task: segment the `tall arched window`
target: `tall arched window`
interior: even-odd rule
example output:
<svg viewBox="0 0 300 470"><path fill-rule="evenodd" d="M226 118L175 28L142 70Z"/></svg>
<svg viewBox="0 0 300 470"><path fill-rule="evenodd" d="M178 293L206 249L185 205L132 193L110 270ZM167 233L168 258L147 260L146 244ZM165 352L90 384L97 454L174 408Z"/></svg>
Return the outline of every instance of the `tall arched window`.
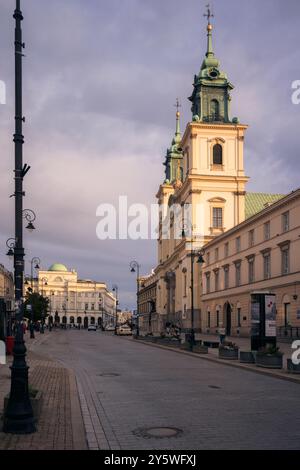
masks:
<svg viewBox="0 0 300 470"><path fill-rule="evenodd" d="M221 145L219 144L215 144L213 148L213 164L216 165L223 165L223 149Z"/></svg>
<svg viewBox="0 0 300 470"><path fill-rule="evenodd" d="M215 121L219 120L219 102L215 99L211 101L211 110L212 120Z"/></svg>

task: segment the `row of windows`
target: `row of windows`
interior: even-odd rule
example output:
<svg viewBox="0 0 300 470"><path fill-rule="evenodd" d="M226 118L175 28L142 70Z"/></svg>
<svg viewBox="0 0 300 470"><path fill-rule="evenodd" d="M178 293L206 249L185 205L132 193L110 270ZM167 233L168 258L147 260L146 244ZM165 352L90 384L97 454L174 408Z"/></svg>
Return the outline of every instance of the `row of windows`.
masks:
<svg viewBox="0 0 300 470"><path fill-rule="evenodd" d="M69 293L63 292L59 292L53 291L49 292L45 291L48 293L44 295L46 295L58 297L65 297L67 294L70 298L74 298L76 294L75 292L67 292ZM101 293L89 292L81 292L77 293L78 298L79 297L84 297L89 298L87 297L96 298L102 298L102 294Z"/></svg>
<svg viewBox="0 0 300 470"><path fill-rule="evenodd" d="M242 265L243 261L239 261L234 263L235 267L235 285L230 287L230 268L233 268L228 265L223 267L224 277L224 289L227 289L231 287L238 287L242 285ZM287 245L281 247L281 274L286 275L290 273L290 249L289 244L285 244ZM271 250L267 250L262 253L263 259L263 279L266 280L270 279L272 275L271 268ZM256 282L255 271L255 255L254 255L247 258L248 266L248 283L250 284ZM215 283L214 287L214 291L218 291L221 289L220 284L220 269L216 269L214 272L214 279ZM206 273L206 292L208 295L211 291L211 272Z"/></svg>
<svg viewBox="0 0 300 470"><path fill-rule="evenodd" d="M220 311L218 309L216 312L215 321L215 325L213 325L211 312L208 309L206 318L207 320L207 327L210 328L214 326L218 328L219 328L222 323L223 325L222 319L222 315ZM236 313L236 325L239 329L240 328L242 327L242 312L241 308L237 308ZM247 318L243 319L246 320L246 319Z"/></svg>
<svg viewBox="0 0 300 470"><path fill-rule="evenodd" d="M213 229L223 228L223 208L213 208ZM287 233L290 229L290 216L289 212L285 212L282 216L282 233ZM264 232L264 241L268 241L271 237L271 222L269 221L264 224L263 230ZM248 247L250 248L255 245L255 230L253 229L248 232ZM241 243L241 235L235 239L235 253L240 253L242 248ZM224 246L224 258L228 258L230 254L229 245L229 241ZM219 262L219 248L215 248L215 262ZM210 255L209 251L206 255L206 259L208 266L210 263Z"/></svg>
<svg viewBox="0 0 300 470"><path fill-rule="evenodd" d="M93 311L97 310L97 305L93 303L94 304L84 303L77 303L77 309L82 310L88 310ZM68 306L64 303L56 302L52 304L52 308L63 309L67 309L67 307L71 309L71 310L75 308L75 303L73 302L71 302ZM103 307L103 306L100 302L98 305L98 310L101 311Z"/></svg>

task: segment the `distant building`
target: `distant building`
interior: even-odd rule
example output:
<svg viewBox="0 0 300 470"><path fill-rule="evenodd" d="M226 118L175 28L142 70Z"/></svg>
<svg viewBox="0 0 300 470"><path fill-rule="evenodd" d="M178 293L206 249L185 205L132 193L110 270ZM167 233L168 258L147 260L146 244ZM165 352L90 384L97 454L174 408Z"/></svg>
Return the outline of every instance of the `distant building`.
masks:
<svg viewBox="0 0 300 470"><path fill-rule="evenodd" d="M125 311L118 311L117 318L117 324L120 325L127 323L131 323L133 319L133 312L131 311L127 311L127 310Z"/></svg>
<svg viewBox="0 0 300 470"><path fill-rule="evenodd" d="M6 335L8 316L11 311L13 307L14 291L14 286L13 277L12 273L7 270L3 265L0 265L0 339L4 339Z"/></svg>
<svg viewBox="0 0 300 470"><path fill-rule="evenodd" d="M74 270L69 270L62 264L54 264L46 271L39 271L38 278L33 281L33 291L38 292L44 296L49 298L50 302L49 322L67 325L79 325L86 328L90 325L95 325L102 326L114 325L116 313L116 299L113 294L108 289L106 283L89 280L84 280L78 279L78 273Z"/></svg>

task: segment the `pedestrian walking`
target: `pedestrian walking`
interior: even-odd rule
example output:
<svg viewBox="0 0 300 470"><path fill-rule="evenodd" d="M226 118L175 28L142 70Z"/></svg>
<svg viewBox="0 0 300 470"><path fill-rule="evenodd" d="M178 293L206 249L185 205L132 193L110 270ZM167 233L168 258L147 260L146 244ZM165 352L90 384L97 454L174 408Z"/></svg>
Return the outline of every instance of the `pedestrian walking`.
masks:
<svg viewBox="0 0 300 470"><path fill-rule="evenodd" d="M223 326L223 324L221 324L219 328L219 333L220 341L221 345L224 344L226 336L226 330Z"/></svg>
<svg viewBox="0 0 300 470"><path fill-rule="evenodd" d="M30 322L30 327L29 325L30 333L30 339L34 339L35 338L34 329L35 331L34 323L32 322Z"/></svg>

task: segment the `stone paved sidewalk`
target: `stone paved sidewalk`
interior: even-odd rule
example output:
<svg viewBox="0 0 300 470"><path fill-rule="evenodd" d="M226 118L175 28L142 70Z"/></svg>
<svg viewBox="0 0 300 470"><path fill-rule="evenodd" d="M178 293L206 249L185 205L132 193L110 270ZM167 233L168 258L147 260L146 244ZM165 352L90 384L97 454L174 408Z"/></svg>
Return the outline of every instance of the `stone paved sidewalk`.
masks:
<svg viewBox="0 0 300 470"><path fill-rule="evenodd" d="M75 376L72 372L58 363L39 354L33 351L44 341L44 337L37 337L28 348L29 380L30 386L38 390L43 392L43 402L41 416L37 427L38 429L35 434L24 436L11 435L0 432L0 450L76 450L87 449L84 427L81 413ZM10 384L10 372L9 367L13 359L9 358L9 364L0 367L0 413L3 414L3 406L4 396L9 392ZM2 427L2 422L0 422L0 430Z"/></svg>

